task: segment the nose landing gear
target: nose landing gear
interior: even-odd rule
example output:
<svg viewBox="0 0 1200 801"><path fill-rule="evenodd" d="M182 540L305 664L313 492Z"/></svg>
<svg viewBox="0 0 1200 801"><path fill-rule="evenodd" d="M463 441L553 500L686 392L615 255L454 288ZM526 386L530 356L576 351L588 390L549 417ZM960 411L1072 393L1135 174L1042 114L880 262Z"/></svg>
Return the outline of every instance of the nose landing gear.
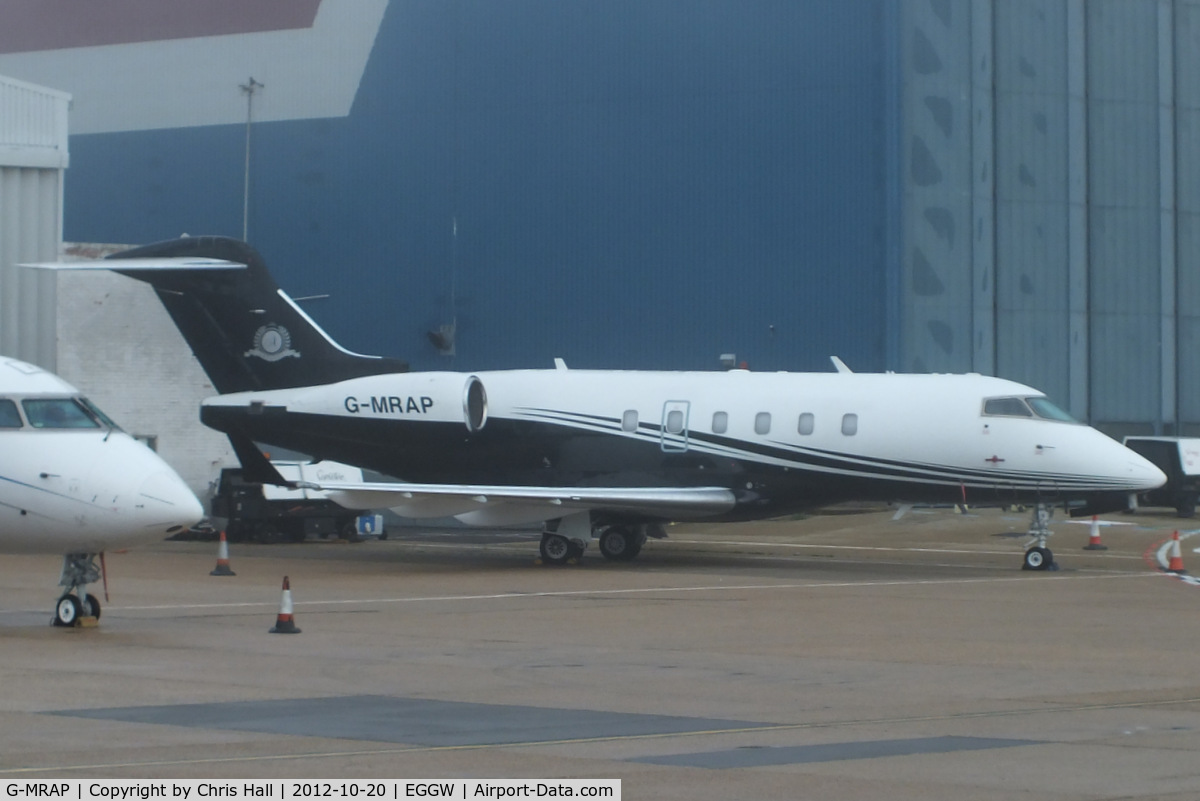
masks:
<svg viewBox="0 0 1200 801"><path fill-rule="evenodd" d="M95 554L65 554L59 585L68 588L56 603L51 624L57 627L71 627L81 625L84 619L98 620L101 614L101 605L96 597L86 592L86 586L101 579L102 573L95 563Z"/></svg>
<svg viewBox="0 0 1200 801"><path fill-rule="evenodd" d="M1022 566L1022 570L1055 571L1059 568L1053 557L1053 552L1046 546L1048 538L1053 534L1049 527L1049 522L1053 510L1045 504L1038 504L1033 511L1033 517L1028 534L1029 538L1025 544L1026 550Z"/></svg>

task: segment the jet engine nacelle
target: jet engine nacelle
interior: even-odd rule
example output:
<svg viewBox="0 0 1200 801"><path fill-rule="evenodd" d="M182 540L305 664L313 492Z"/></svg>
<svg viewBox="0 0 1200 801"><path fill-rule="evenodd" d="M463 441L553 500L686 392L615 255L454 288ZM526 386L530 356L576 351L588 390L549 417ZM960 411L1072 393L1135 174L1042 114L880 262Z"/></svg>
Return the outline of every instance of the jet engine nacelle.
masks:
<svg viewBox="0 0 1200 801"><path fill-rule="evenodd" d="M472 433L482 430L487 420L487 395L482 381L475 375L445 372L387 374L358 378L332 384L271 391L233 393L205 400L203 405L215 422L222 408L237 407L252 414L269 414L281 412L379 420L462 424Z"/></svg>

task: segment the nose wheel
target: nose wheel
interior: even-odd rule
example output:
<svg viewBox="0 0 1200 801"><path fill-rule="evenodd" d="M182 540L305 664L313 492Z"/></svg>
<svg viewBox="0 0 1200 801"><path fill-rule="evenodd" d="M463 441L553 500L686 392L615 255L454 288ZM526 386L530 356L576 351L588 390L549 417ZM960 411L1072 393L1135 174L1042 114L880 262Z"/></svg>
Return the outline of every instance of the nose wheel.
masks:
<svg viewBox="0 0 1200 801"><path fill-rule="evenodd" d="M90 617L98 620L101 614L101 604L95 596L85 593L85 598L82 602L77 596L70 594L62 595L56 604L52 624L57 627L72 627L78 625L82 617Z"/></svg>
<svg viewBox="0 0 1200 801"><path fill-rule="evenodd" d="M1026 543L1026 550L1022 566L1022 570L1041 571L1054 571L1059 569L1057 564L1054 560L1053 553L1046 545L1048 539L1053 533L1049 527L1049 521L1053 511L1044 504L1038 504L1033 512L1033 519L1028 533L1029 539Z"/></svg>
<svg viewBox="0 0 1200 801"><path fill-rule="evenodd" d="M101 605L97 598L86 591L87 585L100 580L103 572L97 567L94 554L79 553L64 555L63 565L59 585L66 588L56 603L51 624L57 627L71 627L80 625L84 618L98 619L101 614Z"/></svg>
<svg viewBox="0 0 1200 801"><path fill-rule="evenodd" d="M1052 570L1057 568L1056 564L1053 560L1053 554L1050 549L1043 547L1034 547L1027 550L1024 557L1023 566L1023 570Z"/></svg>

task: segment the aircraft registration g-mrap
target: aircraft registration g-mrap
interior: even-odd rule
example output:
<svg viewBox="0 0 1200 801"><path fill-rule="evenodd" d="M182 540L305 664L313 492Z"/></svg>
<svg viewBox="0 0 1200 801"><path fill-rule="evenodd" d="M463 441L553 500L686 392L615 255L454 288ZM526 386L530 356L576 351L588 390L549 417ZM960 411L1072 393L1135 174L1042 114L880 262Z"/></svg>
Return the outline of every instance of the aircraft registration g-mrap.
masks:
<svg viewBox="0 0 1200 801"><path fill-rule="evenodd" d="M485 526L542 522L541 556L553 564L577 557L594 537L605 557L621 561L635 557L649 536L662 536L664 522L700 519L734 521L773 517L851 500L979 505L1032 504L1038 509L1024 563L1029 570L1051 568L1046 510L1063 504L1084 515L1127 508L1129 494L1160 486L1166 477L1151 463L1095 429L1074 420L1032 387L984 375L856 374L841 365L836 373L681 372L573 370L557 359L556 369L461 372L410 372L403 361L351 353L334 342L273 280L259 254L243 241L215 237L187 237L132 249L96 262L52 265L69 269L107 268L151 284L220 394L202 402L201 421L228 435L251 480L281 481L253 443L263 443L380 471L399 482L322 485L339 504L358 509L390 507L406 517L455 517L469 524Z"/></svg>
<svg viewBox="0 0 1200 801"><path fill-rule="evenodd" d="M203 507L183 481L154 451L124 432L66 381L36 366L0 356L0 552L14 554L63 554L60 585L66 588L56 604L52 623L61 626L75 625L83 616L100 617L100 603L86 588L102 578L103 552L160 539L189 527L203 517Z"/></svg>

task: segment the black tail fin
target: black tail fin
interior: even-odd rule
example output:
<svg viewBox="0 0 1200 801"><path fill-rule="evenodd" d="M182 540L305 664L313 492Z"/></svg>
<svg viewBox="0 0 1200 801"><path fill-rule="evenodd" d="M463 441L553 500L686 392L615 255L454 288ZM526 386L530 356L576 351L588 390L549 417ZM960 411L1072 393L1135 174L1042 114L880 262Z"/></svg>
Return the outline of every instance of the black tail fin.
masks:
<svg viewBox="0 0 1200 801"><path fill-rule="evenodd" d="M114 263L113 271L150 283L219 393L277 389L329 383L362 376L407 371L409 365L399 360L355 354L340 347L282 292L268 271L261 256L247 243L223 237L188 237L134 248L108 257L115 260L134 258L206 257L247 264L246 269L211 269L123 270Z"/></svg>

